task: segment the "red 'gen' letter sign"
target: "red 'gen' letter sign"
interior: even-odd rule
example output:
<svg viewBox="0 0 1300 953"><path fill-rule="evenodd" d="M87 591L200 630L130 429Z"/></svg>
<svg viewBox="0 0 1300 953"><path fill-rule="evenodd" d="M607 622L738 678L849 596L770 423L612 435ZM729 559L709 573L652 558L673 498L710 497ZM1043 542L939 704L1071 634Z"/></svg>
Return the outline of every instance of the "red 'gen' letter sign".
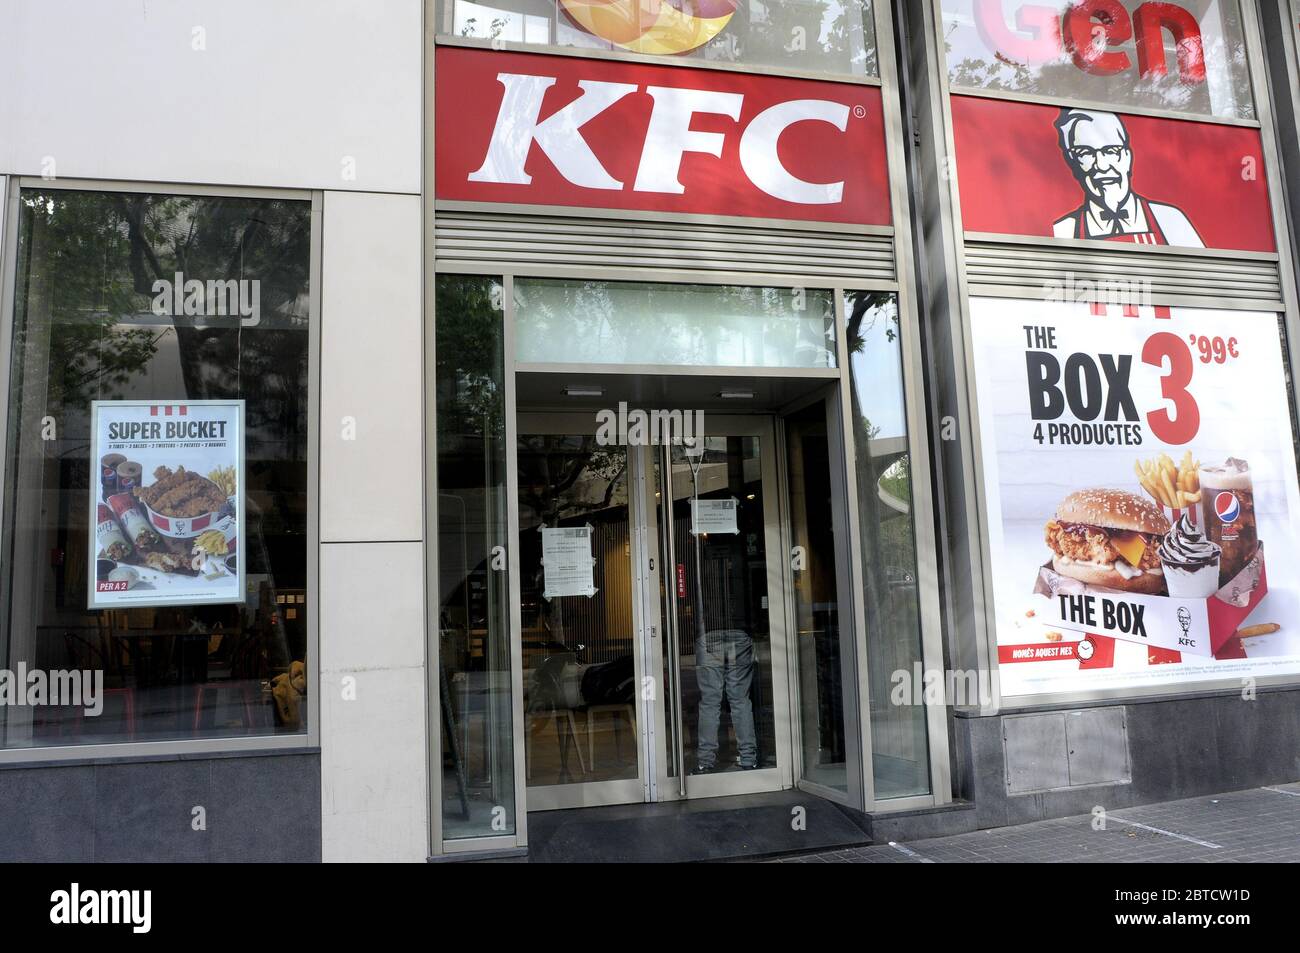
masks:
<svg viewBox="0 0 1300 953"><path fill-rule="evenodd" d="M1201 33L1196 19L1186 10L1174 4L1165 2L1147 2L1137 8L1134 19L1139 73L1142 78L1166 75L1167 71L1163 41L1163 30L1168 29L1174 39L1180 81L1187 84L1198 84L1205 81L1206 73Z"/></svg>
<svg viewBox="0 0 1300 953"><path fill-rule="evenodd" d="M1128 69L1131 61L1127 53L1107 49L1125 42L1132 37L1132 26L1126 9L1116 0L1083 0L1068 8L1064 16L1064 41L1076 66L1087 72L1099 75L1113 75Z"/></svg>
<svg viewBox="0 0 1300 953"><path fill-rule="evenodd" d="M1093 75L1112 76L1130 69L1133 59L1119 47L1131 40L1135 42L1139 77L1146 78L1167 75L1163 32L1168 31L1175 44L1179 81L1189 85L1204 83L1206 76L1202 38L1197 17L1179 5L1163 0L1150 0L1138 6L1132 15L1118 0L1075 0L1058 16L1055 8L1023 2L1014 8L1014 31L1006 22L1002 0L972 0L975 29L989 50L1016 62L1032 66L1052 62L1065 51L1078 68Z"/></svg>

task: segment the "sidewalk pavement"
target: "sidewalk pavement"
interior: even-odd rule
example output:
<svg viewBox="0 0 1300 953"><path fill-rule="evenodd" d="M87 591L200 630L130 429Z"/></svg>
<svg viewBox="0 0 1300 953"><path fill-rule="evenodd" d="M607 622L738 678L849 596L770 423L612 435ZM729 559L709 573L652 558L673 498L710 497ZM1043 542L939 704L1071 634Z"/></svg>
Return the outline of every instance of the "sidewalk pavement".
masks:
<svg viewBox="0 0 1300 953"><path fill-rule="evenodd" d="M1300 862L1300 782L1121 809L1106 815L1104 829L1094 829L1093 815L1076 816L944 837L782 857L771 862L786 863L985 863L989 862L1104 863Z"/></svg>

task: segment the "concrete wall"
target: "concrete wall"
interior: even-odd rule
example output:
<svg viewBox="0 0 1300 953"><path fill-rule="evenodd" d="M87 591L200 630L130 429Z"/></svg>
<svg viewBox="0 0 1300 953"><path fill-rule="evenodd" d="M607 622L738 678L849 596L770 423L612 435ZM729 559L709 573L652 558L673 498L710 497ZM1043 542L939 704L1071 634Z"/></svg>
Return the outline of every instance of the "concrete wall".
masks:
<svg viewBox="0 0 1300 953"><path fill-rule="evenodd" d="M7 0L0 43L0 173L173 182L416 193L420 190L422 3L411 0Z"/></svg>
<svg viewBox="0 0 1300 953"><path fill-rule="evenodd" d="M428 856L424 631L422 320L420 255L421 203L418 196L330 193L324 203L321 452L321 714L324 859L329 860L424 860Z"/></svg>
<svg viewBox="0 0 1300 953"><path fill-rule="evenodd" d="M0 862L217 862L318 861L320 857L320 760L313 752L213 757L209 756L0 768ZM195 807L202 807L203 829L195 830Z"/></svg>
<svg viewBox="0 0 1300 953"><path fill-rule="evenodd" d="M1131 778L1127 783L1096 784L1018 795L1008 795L1006 758L1003 740L1005 715L955 718L960 797L975 803L976 827L985 828L1088 813L1099 805L1109 812L1129 806L1295 781L1300 772L1300 690L1260 691L1252 701L1235 694L1123 704ZM1096 739L1095 744L1110 744L1110 739Z"/></svg>

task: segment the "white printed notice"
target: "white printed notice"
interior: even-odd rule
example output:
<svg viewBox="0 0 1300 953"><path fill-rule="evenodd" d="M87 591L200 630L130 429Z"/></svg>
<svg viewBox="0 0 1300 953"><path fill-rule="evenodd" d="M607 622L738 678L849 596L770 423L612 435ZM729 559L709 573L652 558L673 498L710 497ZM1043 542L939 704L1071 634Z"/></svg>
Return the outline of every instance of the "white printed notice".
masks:
<svg viewBox="0 0 1300 953"><path fill-rule="evenodd" d="M691 533L695 535L708 534L738 534L737 522L738 502L735 498L724 499L692 499L692 522Z"/></svg>
<svg viewBox="0 0 1300 953"><path fill-rule="evenodd" d="M244 400L169 403L150 401L94 401L92 405L90 461L99 479L91 478L88 605L90 609L235 603L244 602L244 562L239 553L239 532L244 522Z"/></svg>
<svg viewBox="0 0 1300 953"><path fill-rule="evenodd" d="M547 599L566 596L594 596L597 590L594 584L594 557L592 551L593 527L589 524L581 527L542 528L542 563L544 574L543 597Z"/></svg>

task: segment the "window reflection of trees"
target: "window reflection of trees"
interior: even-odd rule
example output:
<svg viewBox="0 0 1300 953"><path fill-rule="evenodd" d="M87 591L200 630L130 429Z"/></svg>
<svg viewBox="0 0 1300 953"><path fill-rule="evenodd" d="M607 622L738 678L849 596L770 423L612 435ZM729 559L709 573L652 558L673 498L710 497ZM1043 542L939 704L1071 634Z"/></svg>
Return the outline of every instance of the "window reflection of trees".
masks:
<svg viewBox="0 0 1300 953"><path fill-rule="evenodd" d="M652 364L660 365L834 367L833 304L828 293L818 290L744 286L702 286L521 279L516 281L517 323L520 359L525 362Z"/></svg>
<svg viewBox="0 0 1300 953"><path fill-rule="evenodd" d="M855 76L877 76L878 70L872 6L865 0L734 0L735 13L725 29L711 41L680 56L708 61L783 68ZM618 50L616 45L587 34L567 18L558 0L497 0L487 3L444 0L443 31L461 36L587 48ZM639 4L643 9L661 0L617 0L612 6L625 5L630 18ZM692 0L671 0L683 10L692 10Z"/></svg>
<svg viewBox="0 0 1300 953"><path fill-rule="evenodd" d="M30 643L30 629L61 631L74 663L87 645L122 692L139 692L138 714L106 721L95 740L137 740L191 732L178 686L251 683L282 673L306 654L306 603L297 601L306 584L309 328L310 205L302 201L41 188L25 189L20 195L10 427L16 438L8 500L40 494L42 506L9 510L7 546L47 540L65 554L63 564L12 567L6 581L7 653L36 665L72 664L56 655L60 640L46 638ZM195 606L137 611L130 639L119 633L120 612L85 612L86 495L98 491L97 471L88 458L91 401L123 399L173 401L240 398L245 401L245 466L242 483L248 525L240 533L241 560L250 580L264 579L246 606ZM156 281L174 282L257 282L258 312L243 324L238 313L177 313L170 292L155 309ZM237 732L256 734L271 728L255 689L248 688L249 708ZM57 436L32 455L42 417L57 421ZM275 729L297 731L306 726L299 713L276 713ZM205 655L182 637L216 633ZM295 589L294 610L283 609L279 593Z"/></svg>
<svg viewBox="0 0 1300 953"><path fill-rule="evenodd" d="M1240 10L1235 3L1212 0L1179 0L1179 5L1195 16L1202 27L1207 81L1191 85L1180 81L1174 40L1166 29L1163 36L1167 74L1143 78L1138 75L1135 43L1132 39L1108 49L1127 52L1131 65L1125 72L1107 76L1089 74L1075 65L1067 51L1048 63L1031 65L1017 60L1003 51L991 50L977 32L971 0L943 0L943 31L950 85L956 89L994 90L1110 104L1117 108L1132 106L1206 115L1249 119L1255 116ZM1014 30L1014 11L1027 0L1002 0L1002 10L1008 33L1030 37ZM1056 6L1063 12L1071 5L1063 0L1049 0L1044 6ZM1131 14L1144 0L1121 0Z"/></svg>
<svg viewBox="0 0 1300 953"><path fill-rule="evenodd" d="M846 334L852 372L851 405L857 484L872 725L877 798L900 796L928 791L927 746L923 706L896 706L889 701L895 672L911 672L913 664L922 659L915 531L909 505L913 496L906 436L886 435L869 417L904 417L899 313L892 293L857 291L847 293ZM888 348L894 356L869 362L865 357L871 348ZM880 372L881 366L896 368L891 375Z"/></svg>

